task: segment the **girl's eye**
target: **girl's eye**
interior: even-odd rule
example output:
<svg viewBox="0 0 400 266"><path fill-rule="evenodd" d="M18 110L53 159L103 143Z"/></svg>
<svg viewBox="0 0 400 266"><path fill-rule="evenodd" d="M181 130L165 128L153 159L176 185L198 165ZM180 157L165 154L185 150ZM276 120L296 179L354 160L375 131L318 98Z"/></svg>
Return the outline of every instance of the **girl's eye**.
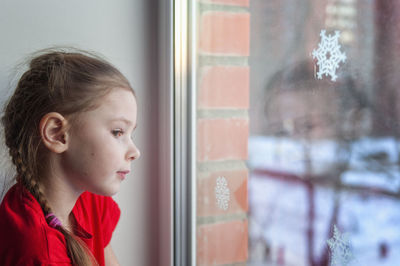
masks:
<svg viewBox="0 0 400 266"><path fill-rule="evenodd" d="M110 132L116 137L119 137L123 135L124 133L125 132L121 129L115 129Z"/></svg>

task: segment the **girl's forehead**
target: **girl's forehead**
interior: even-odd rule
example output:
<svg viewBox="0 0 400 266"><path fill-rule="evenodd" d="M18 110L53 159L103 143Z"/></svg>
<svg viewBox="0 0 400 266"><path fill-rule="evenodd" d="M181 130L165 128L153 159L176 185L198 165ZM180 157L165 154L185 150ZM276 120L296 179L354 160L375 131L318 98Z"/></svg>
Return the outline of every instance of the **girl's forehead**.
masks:
<svg viewBox="0 0 400 266"><path fill-rule="evenodd" d="M98 100L95 108L91 110L78 114L76 119L81 121L90 119L111 121L117 119L129 121L132 124L136 124L137 110L137 105L136 100L134 95L131 91L120 89L113 89L107 94Z"/></svg>
<svg viewBox="0 0 400 266"><path fill-rule="evenodd" d="M133 91L127 89L121 88L113 88L115 89L111 89L107 94L102 97L102 101L104 102L108 102L112 103L116 101L120 101L123 99L130 100L134 100L136 103L135 95L134 97Z"/></svg>
<svg viewBox="0 0 400 266"><path fill-rule="evenodd" d="M135 97L131 91L119 89L114 89L110 91L110 92L100 99L99 104L99 108L108 109L112 109L115 111L127 111L135 109L136 110L137 109L137 105Z"/></svg>

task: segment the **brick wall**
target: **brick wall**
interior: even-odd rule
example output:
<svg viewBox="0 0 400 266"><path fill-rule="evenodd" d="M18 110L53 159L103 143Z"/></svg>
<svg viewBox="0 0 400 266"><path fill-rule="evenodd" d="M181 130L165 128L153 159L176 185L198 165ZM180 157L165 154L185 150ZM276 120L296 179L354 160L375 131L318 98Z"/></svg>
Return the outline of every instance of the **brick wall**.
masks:
<svg viewBox="0 0 400 266"><path fill-rule="evenodd" d="M249 131L249 120L248 116L249 100L249 68L248 61L250 42L250 25L249 0L198 0L198 72L197 97L198 101L197 122L197 265L245 265L248 255L248 226L247 217L248 203L247 190L248 170L245 164L248 156L247 146ZM226 205L219 205L217 199L222 191L226 194L222 200ZM216 192L216 188L221 188L221 184L217 185L221 177L225 182L221 189Z"/></svg>

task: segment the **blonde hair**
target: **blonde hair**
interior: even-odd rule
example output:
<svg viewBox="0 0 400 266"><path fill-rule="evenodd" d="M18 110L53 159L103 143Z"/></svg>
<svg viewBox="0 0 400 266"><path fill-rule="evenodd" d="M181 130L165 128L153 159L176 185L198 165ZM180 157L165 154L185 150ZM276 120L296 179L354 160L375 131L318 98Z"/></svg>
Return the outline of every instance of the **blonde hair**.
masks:
<svg viewBox="0 0 400 266"><path fill-rule="evenodd" d="M41 163L44 158L45 150L38 128L39 122L44 115L50 112L57 112L72 119L78 113L95 108L98 100L115 88L129 89L134 93L127 79L112 65L98 56L88 52L79 50L69 51L61 49L39 51L30 61L28 70L21 76L14 93L5 107L2 119L4 131L5 142L16 170L16 181L22 184L38 201L45 215L52 212L41 187ZM91 253L83 242L62 226L55 227L65 236L69 255L74 265L86 265L97 264Z"/></svg>

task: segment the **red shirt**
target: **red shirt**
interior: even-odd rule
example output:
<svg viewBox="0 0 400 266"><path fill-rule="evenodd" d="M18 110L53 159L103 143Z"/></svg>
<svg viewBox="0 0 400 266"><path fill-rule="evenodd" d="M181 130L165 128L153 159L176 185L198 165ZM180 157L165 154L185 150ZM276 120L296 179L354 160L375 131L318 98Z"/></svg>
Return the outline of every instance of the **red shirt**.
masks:
<svg viewBox="0 0 400 266"><path fill-rule="evenodd" d="M45 220L44 214L39 204L33 196L21 184L15 184L6 194L0 206L0 265L4 266L29 265L71 265L71 261L67 254L67 249L65 239L62 233L57 230L50 227ZM84 192L77 201L72 211L77 223L77 234L87 245L100 265L105 265L104 260L104 249L109 243L120 216L120 210L118 206L111 197L101 196L88 192Z"/></svg>

